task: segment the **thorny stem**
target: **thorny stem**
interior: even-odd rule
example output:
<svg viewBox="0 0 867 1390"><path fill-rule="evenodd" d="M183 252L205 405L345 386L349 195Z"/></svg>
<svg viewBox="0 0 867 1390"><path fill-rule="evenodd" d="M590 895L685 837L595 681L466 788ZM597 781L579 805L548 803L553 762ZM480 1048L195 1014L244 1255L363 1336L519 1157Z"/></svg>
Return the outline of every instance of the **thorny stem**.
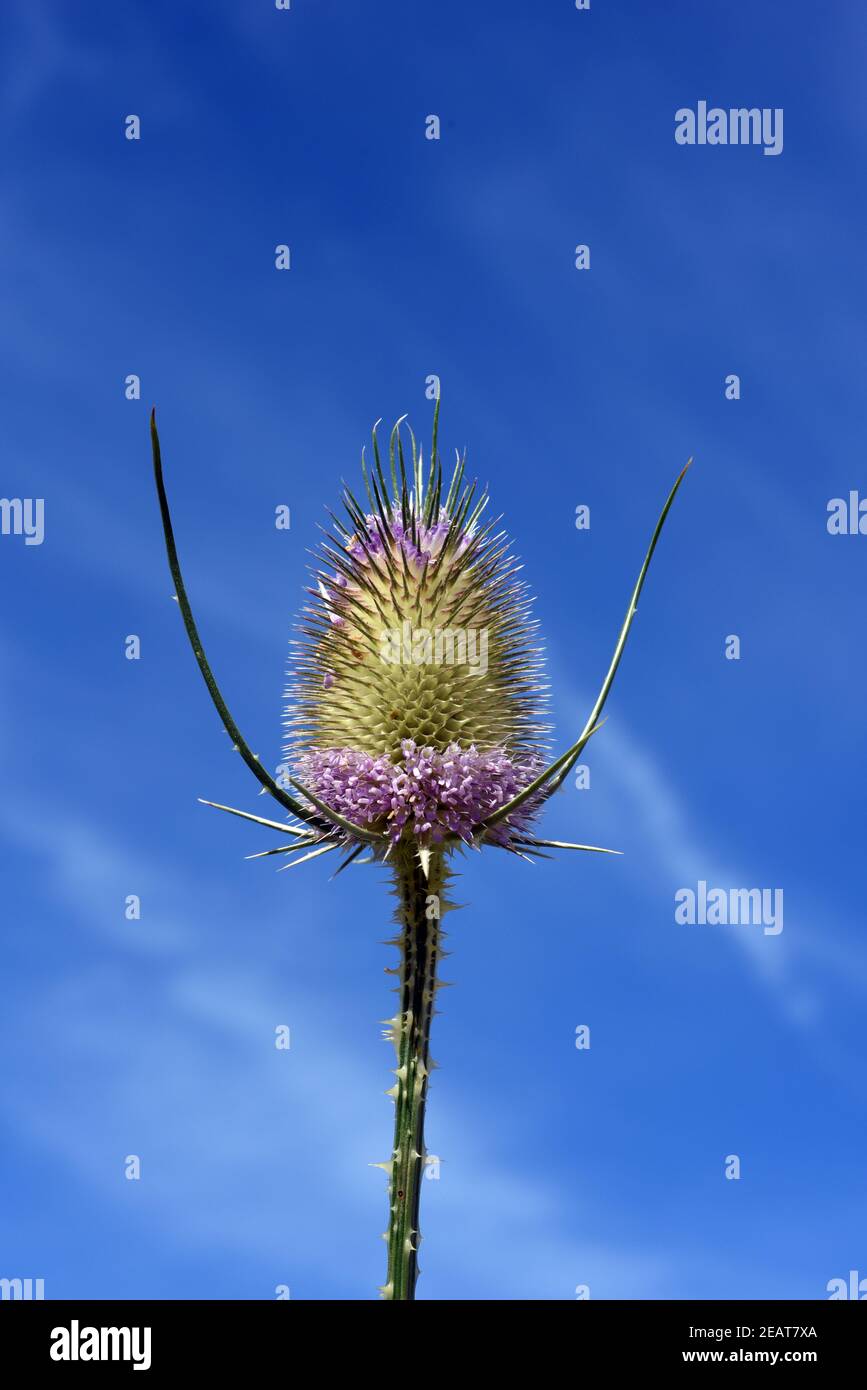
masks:
<svg viewBox="0 0 867 1390"><path fill-rule="evenodd" d="M425 1163L424 1124L428 1079L432 1065L429 1048L431 1023L438 984L436 977L438 961L442 953L440 917L449 907L442 896L449 877L443 852L431 851L426 875L415 851L409 847L396 851L395 880L400 934L389 943L399 946L401 957L398 974L399 1007L386 1035L394 1044L397 1052L396 1084L389 1093L395 1101L395 1126L392 1158L384 1167L389 1173L388 1271L386 1284L379 1290L385 1300L413 1301L418 1274L419 1214L421 1185Z"/></svg>

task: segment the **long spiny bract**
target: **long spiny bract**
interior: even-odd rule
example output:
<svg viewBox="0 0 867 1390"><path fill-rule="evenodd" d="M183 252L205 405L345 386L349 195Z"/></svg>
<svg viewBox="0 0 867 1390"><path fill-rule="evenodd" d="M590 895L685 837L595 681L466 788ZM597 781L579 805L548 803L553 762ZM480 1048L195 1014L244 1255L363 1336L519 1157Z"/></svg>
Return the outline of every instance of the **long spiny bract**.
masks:
<svg viewBox="0 0 867 1390"><path fill-rule="evenodd" d="M294 815L318 829L331 830L332 824L329 819L323 820L285 792L262 766L258 756L252 752L229 711L206 657L187 595L174 538L173 528L163 474L161 451L154 408L151 413L150 424L154 474L160 508L169 567L175 586L177 599L191 647L208 691L227 732L233 740L233 745L264 789Z"/></svg>
<svg viewBox="0 0 867 1390"><path fill-rule="evenodd" d="M546 799L558 789L576 762L588 740L599 726L599 718L613 683L637 609L638 601L653 555L671 506L692 462L691 457L675 481L658 520L634 588L612 659L596 701L578 740L518 794L481 823L479 830L487 832L516 813L539 792L543 792Z"/></svg>

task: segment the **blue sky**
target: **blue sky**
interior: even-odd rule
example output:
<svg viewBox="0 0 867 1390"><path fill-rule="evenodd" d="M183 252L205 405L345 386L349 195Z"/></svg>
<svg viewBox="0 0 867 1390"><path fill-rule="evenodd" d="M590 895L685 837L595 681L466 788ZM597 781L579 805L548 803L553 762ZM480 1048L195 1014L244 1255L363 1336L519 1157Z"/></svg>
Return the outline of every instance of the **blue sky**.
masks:
<svg viewBox="0 0 867 1390"><path fill-rule="evenodd" d="M18 0L1 18L3 496L45 498L44 544L0 535L0 731L4 889L0 999L0 1277L44 1277L47 1297L271 1298L281 1283L297 1298L368 1299L384 1277L385 1160L390 1142L390 1054L377 1024L390 1014L387 887L381 870L356 869L330 884L328 860L286 874L243 857L271 843L266 834L198 805L198 795L261 812L264 804L209 705L171 596L150 472L146 410L156 402L186 579L213 667L255 752L277 764L286 648L317 529L378 416L430 430L429 374L442 378L441 445L464 447L512 532L544 626L559 747L576 737L602 678L652 523L678 468L696 458L660 547L602 731L588 750L590 790L566 787L549 807L547 833L622 848L622 860L583 855L531 867L491 852L462 862L442 1013L436 1020L427 1143L442 1169L424 1188L421 1299L571 1299L583 1283L595 1298L823 1298L828 1280L867 1267L867 1204L863 1190L867 955L863 921L865 537L827 534L827 501L867 487L863 241L866 13L850 3L605 3L377 4L299 0L284 14L267 1L67 5ZM674 111L698 104L784 108L784 152L676 145ZM673 895L696 884L784 890L784 930L676 923ZM291 246L292 270L274 269L276 244ZM291 1051L274 1050L276 1025L291 1026ZM141 1180L124 1179L125 1155L141 1156ZM141 895L141 921L125 920L126 895ZM124 399L127 374L141 376L142 400ZM574 269L576 244L591 246L590 270ZM291 506L291 531L272 525L279 503ZM126 115L141 117L141 140L124 139ZM741 376L741 399L724 398L727 374ZM727 635L741 637L741 660L724 659ZM141 637L141 660L124 658L127 635ZM441 140L423 136L430 113L441 116ZM591 1027L591 1049L574 1048L577 1025ZM574 528L577 505L591 507L590 530ZM740 1156L741 1179L724 1178L728 1154Z"/></svg>

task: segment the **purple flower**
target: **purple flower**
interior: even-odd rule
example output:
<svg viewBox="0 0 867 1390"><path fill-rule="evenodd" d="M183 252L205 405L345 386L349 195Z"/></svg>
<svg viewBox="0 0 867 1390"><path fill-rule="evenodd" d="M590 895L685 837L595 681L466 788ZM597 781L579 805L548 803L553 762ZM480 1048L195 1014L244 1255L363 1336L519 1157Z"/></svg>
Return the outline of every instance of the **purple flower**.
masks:
<svg viewBox="0 0 867 1390"><path fill-rule="evenodd" d="M502 747L486 750L450 743L442 752L407 739L401 743L401 759L395 762L386 755L375 757L351 748L310 750L299 759L296 770L297 779L342 816L357 825L381 831L394 844L407 834L423 843L438 844L455 837L471 844L473 827L509 801L535 778L542 766L538 756L511 757ZM490 841L505 846L518 834L526 833L542 798L531 797L508 822L502 821L490 831Z"/></svg>

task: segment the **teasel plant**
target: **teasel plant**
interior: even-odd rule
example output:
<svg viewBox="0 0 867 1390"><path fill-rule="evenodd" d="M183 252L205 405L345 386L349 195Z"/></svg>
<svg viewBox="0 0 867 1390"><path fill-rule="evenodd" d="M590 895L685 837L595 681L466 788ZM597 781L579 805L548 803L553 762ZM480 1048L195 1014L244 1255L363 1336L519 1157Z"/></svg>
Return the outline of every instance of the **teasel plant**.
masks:
<svg viewBox="0 0 867 1390"><path fill-rule="evenodd" d="M445 473L438 448L439 404L437 400L427 464L404 415L390 432L387 463L374 426L369 454L361 450L362 501L343 484L342 516L332 513L310 567L311 582L292 646L287 696L284 758L279 782L261 765L232 717L205 654L181 573L164 480L155 412L150 416L153 463L170 570L186 632L212 701L238 753L262 788L291 819L275 820L209 801L203 803L278 833L281 843L248 857L281 856L287 869L335 852L341 858L334 877L351 865L376 864L391 872L397 933L387 944L398 948L396 1007L383 1035L395 1048L394 1135L391 1157L379 1164L388 1176L387 1273L379 1294L386 1300L414 1301L419 1268L421 1182L427 1158L424 1136L426 1100L434 1062L429 1048L444 941L442 920L455 906L449 896L456 853L491 849L533 864L559 850L615 854L618 850L540 837L536 828L541 814L599 728L658 539L691 460L677 477L655 526L598 696L577 740L549 762L548 693L532 600L499 518L487 521L488 492L467 477L464 455Z"/></svg>

